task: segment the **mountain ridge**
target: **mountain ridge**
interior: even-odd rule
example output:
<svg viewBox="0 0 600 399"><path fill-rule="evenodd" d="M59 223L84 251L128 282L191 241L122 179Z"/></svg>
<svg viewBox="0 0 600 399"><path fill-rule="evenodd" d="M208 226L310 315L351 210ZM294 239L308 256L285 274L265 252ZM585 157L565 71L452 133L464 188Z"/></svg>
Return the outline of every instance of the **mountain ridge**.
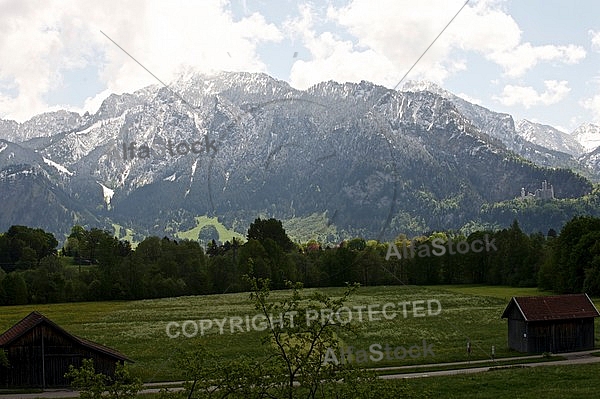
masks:
<svg viewBox="0 0 600 399"><path fill-rule="evenodd" d="M155 85L129 93L108 95L96 113L77 117L62 113L49 121L48 134L35 138L25 135L19 146L31 152L1 157L6 150L0 151L0 172L21 163L49 172L45 191L59 193L60 209L72 210L61 225L48 229L65 235L68 223L98 224L109 230L114 223L147 235L165 235L192 226L197 216L219 217L225 226L242 233L256 216L262 215L287 220L326 214L328 228L324 238L330 242L355 235L386 240L402 232L414 233L444 229L456 229L478 218L482 205L517 197L523 186L532 192L542 180L555 181L557 197L574 198L591 192L591 182L567 170L555 168L553 163L577 162L571 156L530 143L517 134L511 115L496 113L448 94L444 96L428 91L396 91L364 81L359 83L323 82L301 91L265 74L223 72L214 76L186 75L167 88ZM44 221L44 204L31 205L32 220ZM0 228L21 221L14 214L1 213ZM519 151L554 166L548 169L519 157ZM21 131L6 120L1 126L14 129L6 137L14 137ZM59 133L53 120L70 121ZM17 207L18 198L7 196L7 204ZM105 190L113 190L109 207ZM214 140L214 152L205 144ZM598 168L592 161L585 168Z"/></svg>
<svg viewBox="0 0 600 399"><path fill-rule="evenodd" d="M562 131L550 125L536 122L532 122L526 119L522 119L515 124L515 132L529 142L553 150L567 153L576 157L589 153L596 149L600 144L600 126L587 122L582 124L570 133ZM461 97L450 92L444 89L435 83L427 81L407 81L401 89L411 91L429 91L439 95L459 104L466 103L477 108L488 109L480 105L471 103ZM513 117L508 114L500 114L511 118ZM557 140L561 140L567 143L557 143Z"/></svg>

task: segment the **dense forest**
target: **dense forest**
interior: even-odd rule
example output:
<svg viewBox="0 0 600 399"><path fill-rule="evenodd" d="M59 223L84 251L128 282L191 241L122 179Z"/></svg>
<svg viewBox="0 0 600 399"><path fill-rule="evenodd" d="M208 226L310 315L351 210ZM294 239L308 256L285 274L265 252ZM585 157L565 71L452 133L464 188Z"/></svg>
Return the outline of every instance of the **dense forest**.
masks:
<svg viewBox="0 0 600 399"><path fill-rule="evenodd" d="M42 230L23 226L13 226L0 236L0 305L80 301L136 299L246 291L242 276L248 274L271 279L273 289L283 288L286 280L302 282L306 287L343 286L348 282L358 282L362 285L416 284L421 285L478 283L491 285L534 286L560 293L586 292L593 295L600 294L600 217L576 217L568 222L558 234L554 229L546 233L526 235L515 220L509 228L496 231L477 231L466 237L442 232L411 238L400 236L396 238L394 245L357 238L325 247L314 240L298 246L289 239L280 221L273 219L256 219L248 229L245 243L236 241L220 244L213 241L204 250L197 241L152 237L145 238L134 250L129 242L116 238L109 232L94 228L88 230L75 225L61 249L55 236ZM476 241L492 243L486 250L464 250L478 248ZM454 245L461 250L439 250L442 244L448 249Z"/></svg>

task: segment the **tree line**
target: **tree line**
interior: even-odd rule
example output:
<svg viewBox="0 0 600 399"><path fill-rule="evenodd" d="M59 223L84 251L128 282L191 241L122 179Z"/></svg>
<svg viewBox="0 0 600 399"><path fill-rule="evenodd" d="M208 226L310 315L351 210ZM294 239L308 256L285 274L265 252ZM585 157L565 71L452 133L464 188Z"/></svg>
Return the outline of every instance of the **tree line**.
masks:
<svg viewBox="0 0 600 399"><path fill-rule="evenodd" d="M303 244L292 243L279 220L258 218L249 226L244 244L236 239L221 244L211 241L205 251L197 241L154 237L145 238L134 250L128 241L120 240L107 231L74 226L63 247L59 251L57 238L45 231L24 226L13 226L0 236L0 305L106 300L126 300L247 291L247 286L242 277L247 274L269 279L273 289L284 289L286 280L302 282L305 287L345 286L349 281L371 286L405 284L424 285L447 284L481 284L538 287L560 293L586 292L593 295L600 294L600 219L593 217L577 217L567 222L559 234L552 230L547 233L525 234L516 220L509 228L495 231L476 231L467 236L442 232L411 238L400 236L393 241L401 256L390 256L390 243L354 238L335 245L324 245L313 240ZM472 243L493 240L493 250L477 251L434 251L441 245L466 241L462 248L475 248Z"/></svg>

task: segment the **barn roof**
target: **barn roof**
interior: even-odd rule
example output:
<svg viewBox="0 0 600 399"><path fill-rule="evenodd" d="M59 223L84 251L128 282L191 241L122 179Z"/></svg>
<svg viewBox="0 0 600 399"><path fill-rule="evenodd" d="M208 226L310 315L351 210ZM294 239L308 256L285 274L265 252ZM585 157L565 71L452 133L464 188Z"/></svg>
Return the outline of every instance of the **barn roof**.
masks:
<svg viewBox="0 0 600 399"><path fill-rule="evenodd" d="M587 294L572 294L568 295L546 296L513 297L502 314L502 318L508 318L511 307L516 306L519 311L526 321L566 320L570 319L589 318L599 317L600 314Z"/></svg>
<svg viewBox="0 0 600 399"><path fill-rule="evenodd" d="M68 332L37 311L34 311L3 333L0 337L0 347L7 347L14 341L35 327L41 324L46 324L55 330L63 334L76 343L84 347L93 351L102 353L118 360L131 362L133 361L119 352L113 349L85 339L76 336Z"/></svg>

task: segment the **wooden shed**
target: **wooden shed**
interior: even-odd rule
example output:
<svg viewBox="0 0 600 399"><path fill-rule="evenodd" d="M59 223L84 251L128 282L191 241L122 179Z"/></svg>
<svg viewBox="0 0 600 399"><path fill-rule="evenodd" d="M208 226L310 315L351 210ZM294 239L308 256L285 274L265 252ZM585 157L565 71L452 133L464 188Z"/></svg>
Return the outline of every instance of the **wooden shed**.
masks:
<svg viewBox="0 0 600 399"><path fill-rule="evenodd" d="M502 314L502 318L508 318L508 344L510 348L520 352L533 353L541 353L545 352L556 353L594 349L594 318L600 316L599 312L586 294L573 294L571 295L523 297L513 297Z"/></svg>
<svg viewBox="0 0 600 399"><path fill-rule="evenodd" d="M70 385L70 381L64 377L70 366L78 367L82 366L82 359L93 359L96 372L114 377L117 362L132 361L117 351L71 334L41 314L34 311L5 332L0 337L0 350L5 350L9 364L8 368L0 365L0 387L10 388L17 387L64 387Z"/></svg>

